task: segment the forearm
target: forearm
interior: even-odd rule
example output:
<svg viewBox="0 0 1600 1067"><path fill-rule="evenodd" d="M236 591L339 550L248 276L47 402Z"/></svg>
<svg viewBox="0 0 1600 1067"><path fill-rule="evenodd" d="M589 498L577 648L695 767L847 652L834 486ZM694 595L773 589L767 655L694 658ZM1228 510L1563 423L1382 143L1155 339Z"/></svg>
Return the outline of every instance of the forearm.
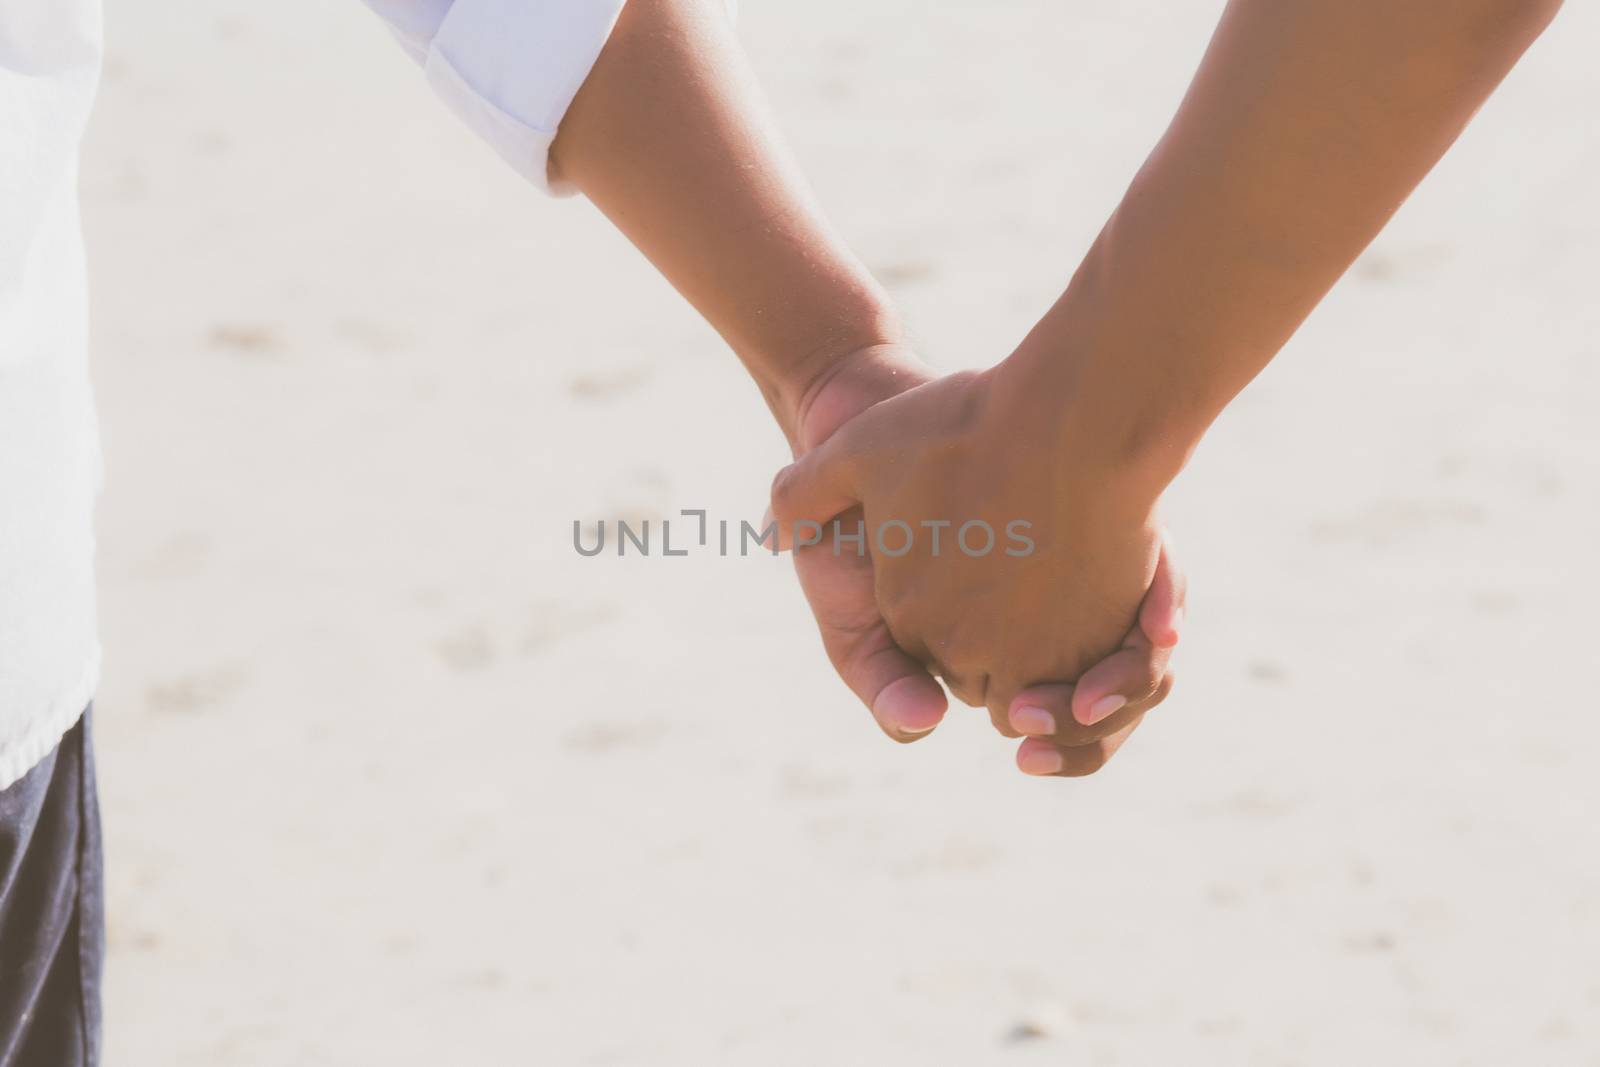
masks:
<svg viewBox="0 0 1600 1067"><path fill-rule="evenodd" d="M899 327L879 287L829 227L778 136L732 32L721 0L629 0L606 47L563 121L551 155L559 176L584 192L726 339L750 371L792 439L794 412L810 384L840 355L871 345L899 340Z"/></svg>
<svg viewBox="0 0 1600 1067"><path fill-rule="evenodd" d="M1097 449L1162 486L1176 474L1206 427L1274 355L1428 172L1554 13L1551 0L1299 0L1232 0L1185 100L1062 298L1002 369L1001 379L1051 383L1055 397L1082 395L1093 410L1063 424L1066 448Z"/></svg>

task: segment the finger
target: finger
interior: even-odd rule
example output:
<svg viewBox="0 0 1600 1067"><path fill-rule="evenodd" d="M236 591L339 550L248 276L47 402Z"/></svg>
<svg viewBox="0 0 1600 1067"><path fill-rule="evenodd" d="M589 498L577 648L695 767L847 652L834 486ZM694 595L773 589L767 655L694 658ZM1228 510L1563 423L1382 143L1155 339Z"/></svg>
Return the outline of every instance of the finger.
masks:
<svg viewBox="0 0 1600 1067"><path fill-rule="evenodd" d="M947 706L944 692L919 660L897 644L875 601L873 564L869 555L852 550L835 553L832 542L794 553L794 562L801 586L816 619L826 653L841 678L873 713L882 730L896 741L911 741L926 735L940 722Z"/></svg>
<svg viewBox="0 0 1600 1067"><path fill-rule="evenodd" d="M1019 747L1016 758L1018 769L1029 776L1080 777L1092 774L1103 768L1142 721L1142 717L1136 717L1117 732L1089 745L1075 746L1061 746L1044 739L1031 737L1024 740Z"/></svg>
<svg viewBox="0 0 1600 1067"><path fill-rule="evenodd" d="M1003 715L997 711L990 712L996 728L1009 737L1054 737L1062 725L1071 725L1070 712L1075 685L1067 683L1054 683L1030 687L1018 693L1013 699Z"/></svg>
<svg viewBox="0 0 1600 1067"><path fill-rule="evenodd" d="M962 672L951 669L935 658L928 665L930 672L940 678L950 695L970 707L981 708L985 706L990 683L990 675L982 672ZM909 645L900 645L903 649Z"/></svg>
<svg viewBox="0 0 1600 1067"><path fill-rule="evenodd" d="M859 503L848 424L825 442L777 473L772 484L770 515L776 521L779 549L789 549L797 544L814 545L822 542L822 526Z"/></svg>
<svg viewBox="0 0 1600 1067"><path fill-rule="evenodd" d="M938 683L917 665L908 661L896 678L883 688L869 705L875 720L889 737L902 743L910 743L928 735L940 724L948 706L946 695Z"/></svg>
<svg viewBox="0 0 1600 1067"><path fill-rule="evenodd" d="M1123 648L1089 669L1078 681L1072 698L1071 718L1082 727L1094 727L1109 720L1129 707L1150 701L1167 676L1171 653L1169 649L1153 647L1143 632L1135 632ZM1114 732L1115 725L1101 732Z"/></svg>
<svg viewBox="0 0 1600 1067"><path fill-rule="evenodd" d="M1178 643L1188 591L1187 578L1174 561L1170 533L1163 528L1157 568L1150 588L1141 604L1139 615L1139 627L1157 648L1170 649Z"/></svg>
<svg viewBox="0 0 1600 1067"><path fill-rule="evenodd" d="M1062 683L1033 686L1018 693L1011 702L1006 722L1010 736L1028 736L1046 738L1064 746L1081 746L1091 744L1117 733L1166 699L1173 685L1173 675L1169 671L1155 681L1148 691L1134 696L1128 702L1093 726L1086 727L1074 718L1073 711L1083 687ZM1139 685L1127 684L1128 690L1143 689L1142 681ZM1129 679L1137 676L1130 672ZM1093 669L1099 671L1104 664Z"/></svg>
<svg viewBox="0 0 1600 1067"><path fill-rule="evenodd" d="M1152 584L1141 606L1139 622L1125 638L1122 648L1086 671L1078 680L1071 704L1072 719L1086 728L1105 723L1097 737L1115 732L1131 715L1124 710L1140 706L1145 711L1159 703L1163 697L1150 701L1164 683L1170 692L1169 661L1178 639L1178 628L1186 598L1187 582L1172 558L1170 538L1163 530L1161 551ZM1122 711L1122 719L1107 722Z"/></svg>
<svg viewBox="0 0 1600 1067"><path fill-rule="evenodd" d="M995 730L1005 737L1015 739L1035 734L1052 735L1056 732L1057 715L1047 708L1060 708L1063 719L1068 713L1072 685L1037 687L1043 689L1065 688L1068 696L1064 699L1052 692L1047 699L1044 695L1025 704L1019 704L1020 696L1011 703L1010 707L998 703L988 706L991 722ZM1024 714L1020 720L1015 711L1027 709L1030 714Z"/></svg>
<svg viewBox="0 0 1600 1067"><path fill-rule="evenodd" d="M942 720L948 705L944 690L920 663L901 650L894 642L886 626L880 622L864 632L856 634L824 633L824 643L841 678L869 709L882 730L894 740L905 743L917 740L931 732Z"/></svg>

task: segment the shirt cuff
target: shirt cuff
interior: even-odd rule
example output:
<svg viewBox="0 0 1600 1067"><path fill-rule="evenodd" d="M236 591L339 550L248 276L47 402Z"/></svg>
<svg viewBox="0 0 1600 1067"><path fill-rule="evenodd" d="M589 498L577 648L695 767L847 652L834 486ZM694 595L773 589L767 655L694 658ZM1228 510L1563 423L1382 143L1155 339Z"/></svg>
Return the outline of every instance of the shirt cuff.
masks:
<svg viewBox="0 0 1600 1067"><path fill-rule="evenodd" d="M574 190L551 182L548 167L549 149L562 119L608 39L625 0L455 0L428 48L423 67L430 85L457 116L486 141L525 178L543 190L562 196Z"/></svg>

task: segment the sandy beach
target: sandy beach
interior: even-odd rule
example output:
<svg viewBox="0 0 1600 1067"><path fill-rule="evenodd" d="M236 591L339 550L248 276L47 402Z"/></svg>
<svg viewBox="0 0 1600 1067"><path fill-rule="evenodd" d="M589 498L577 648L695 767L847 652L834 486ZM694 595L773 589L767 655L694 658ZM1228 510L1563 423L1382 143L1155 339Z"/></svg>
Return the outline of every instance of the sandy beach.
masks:
<svg viewBox="0 0 1600 1067"><path fill-rule="evenodd" d="M108 72L83 169L107 477L99 525L107 676L96 705L110 884L106 1061L119 1067L494 1064L1600 1064L1600 952L1594 546L1600 531L1599 137L1600 9L1571 3L1465 137L1287 349L1226 415L1172 493L1168 516L1194 587L1177 691L1103 774L1079 782L1026 780L981 712L960 712L922 745L888 744L828 668L786 559L579 557L571 523L672 516L685 507L755 521L786 445L722 343L586 202L540 198L450 116L360 3L123 0L108 7ZM824 204L903 307L929 360L947 370L1000 360L1053 300L1180 98L1220 3L743 3L740 32Z"/></svg>

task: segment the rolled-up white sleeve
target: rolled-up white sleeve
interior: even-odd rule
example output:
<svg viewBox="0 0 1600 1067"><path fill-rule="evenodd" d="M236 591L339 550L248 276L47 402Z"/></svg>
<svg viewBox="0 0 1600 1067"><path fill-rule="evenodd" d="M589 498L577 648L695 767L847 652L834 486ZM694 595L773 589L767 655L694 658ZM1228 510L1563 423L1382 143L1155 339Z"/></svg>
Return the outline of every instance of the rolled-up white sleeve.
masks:
<svg viewBox="0 0 1600 1067"><path fill-rule="evenodd" d="M558 194L570 191L551 185L547 154L562 119L607 41L626 0L365 0L421 65L430 84L459 118L494 147L517 171L540 188Z"/></svg>

